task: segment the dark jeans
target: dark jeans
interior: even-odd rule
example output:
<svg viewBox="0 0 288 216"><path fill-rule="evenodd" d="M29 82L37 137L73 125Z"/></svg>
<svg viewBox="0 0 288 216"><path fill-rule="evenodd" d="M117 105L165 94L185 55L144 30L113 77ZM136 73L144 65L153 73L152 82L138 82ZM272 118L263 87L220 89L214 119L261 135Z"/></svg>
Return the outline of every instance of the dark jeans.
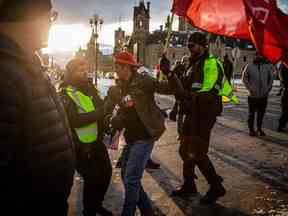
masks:
<svg viewBox="0 0 288 216"><path fill-rule="evenodd" d="M150 201L142 186L141 181L144 171L147 162L150 157L154 144L153 140L141 140L131 143L127 143L123 150L122 163L122 167L121 174L125 189L125 199L123 208L122 212L122 216L135 216L136 206L137 206L142 214L148 210L152 208Z"/></svg>
<svg viewBox="0 0 288 216"><path fill-rule="evenodd" d="M96 215L96 209L101 206L110 183L111 178L112 174L112 168L109 156L106 147L101 143L96 143L93 149L88 152L78 151L77 154L77 169L78 173L82 176L84 180L83 201L83 211L84 215ZM84 143L79 145L85 145Z"/></svg>
<svg viewBox="0 0 288 216"><path fill-rule="evenodd" d="M255 113L257 113L257 128L258 130L262 128L263 119L264 117L267 105L267 101L268 99L267 97L259 98L248 97L249 114L248 119L248 126L250 131L254 131L254 125Z"/></svg>
<svg viewBox="0 0 288 216"><path fill-rule="evenodd" d="M285 128L288 121L288 86L286 87L285 87L281 100L282 113L280 118L279 121L279 128Z"/></svg>

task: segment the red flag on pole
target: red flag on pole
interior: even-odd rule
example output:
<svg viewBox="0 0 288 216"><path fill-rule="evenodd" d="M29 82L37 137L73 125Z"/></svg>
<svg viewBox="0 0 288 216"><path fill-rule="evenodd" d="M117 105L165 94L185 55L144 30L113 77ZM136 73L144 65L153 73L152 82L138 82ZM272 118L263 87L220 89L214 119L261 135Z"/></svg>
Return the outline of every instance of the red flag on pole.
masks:
<svg viewBox="0 0 288 216"><path fill-rule="evenodd" d="M248 40L253 43L259 52L273 63L275 63L281 60L286 62L288 65L288 16L281 12L277 7L276 0L193 0L174 0L173 5L172 12L180 16L186 17L191 24L196 27L205 31L224 36Z"/></svg>

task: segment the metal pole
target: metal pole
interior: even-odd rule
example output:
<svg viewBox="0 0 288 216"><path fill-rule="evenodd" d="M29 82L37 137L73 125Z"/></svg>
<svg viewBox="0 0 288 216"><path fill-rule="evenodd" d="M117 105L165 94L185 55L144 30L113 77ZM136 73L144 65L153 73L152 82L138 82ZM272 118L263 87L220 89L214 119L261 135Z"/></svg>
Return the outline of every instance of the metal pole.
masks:
<svg viewBox="0 0 288 216"><path fill-rule="evenodd" d="M98 22L99 21L95 20L95 36L94 34L95 38L94 37L95 42L94 40L95 46L95 84L97 87L98 72L98 52L97 41L98 35L97 30L98 30L97 28Z"/></svg>

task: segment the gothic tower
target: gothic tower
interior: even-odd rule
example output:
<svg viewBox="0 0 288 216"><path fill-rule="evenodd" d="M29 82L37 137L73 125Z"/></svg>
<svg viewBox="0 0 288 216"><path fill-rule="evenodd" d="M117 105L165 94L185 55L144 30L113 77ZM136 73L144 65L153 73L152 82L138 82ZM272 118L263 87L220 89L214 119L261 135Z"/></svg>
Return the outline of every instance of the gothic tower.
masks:
<svg viewBox="0 0 288 216"><path fill-rule="evenodd" d="M145 48L146 40L149 35L150 25L150 2L147 2L147 5L145 5L144 0L140 0L139 6L135 6L134 9L133 24L132 43L130 49L132 49L133 52L139 62L145 64Z"/></svg>
<svg viewBox="0 0 288 216"><path fill-rule="evenodd" d="M114 54L119 53L117 52L123 51L123 47L125 43L126 38L125 37L125 31L120 27L119 26L118 30L115 31L114 38Z"/></svg>

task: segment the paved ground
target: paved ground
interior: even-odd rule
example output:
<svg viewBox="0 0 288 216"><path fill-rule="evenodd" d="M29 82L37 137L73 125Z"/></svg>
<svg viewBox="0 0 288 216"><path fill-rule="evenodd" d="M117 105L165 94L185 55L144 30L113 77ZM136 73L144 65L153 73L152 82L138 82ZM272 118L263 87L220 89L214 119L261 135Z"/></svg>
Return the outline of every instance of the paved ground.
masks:
<svg viewBox="0 0 288 216"><path fill-rule="evenodd" d="M211 146L210 156L219 172L225 179L224 184L228 191L226 196L219 200L218 204L212 207L204 207L199 205L199 199L201 195L195 198L179 199L181 198L171 198L168 194L182 182L181 174L182 164L178 154L178 149L179 145L177 141L176 126L175 122L166 121L167 130L155 147L153 153L153 158L161 164L161 169L157 170L146 170L143 180L143 184L151 199L155 208L156 215L179 216L183 215L198 216L246 216L250 215L259 216L288 216L288 133L277 133L276 131L280 110L280 98L276 95L278 88L274 87L271 95L264 123L264 129L267 134L266 138L248 137L246 124L247 114L247 106L246 99L247 93L244 88L240 85L237 92L240 99L240 104L236 106L226 106L224 113L219 119L213 131ZM105 206L113 211L116 216L120 214L123 201L123 187L120 178L120 169L114 169L112 182L105 201ZM81 198L82 182L80 177L75 176L75 180L73 190L70 197L70 212L69 216L81 216ZM158 97L162 108L170 108L173 102L169 96ZM200 193L204 194L208 187L200 173L198 173L199 179L197 183ZM118 152L111 152L111 159L114 165L117 159Z"/></svg>

